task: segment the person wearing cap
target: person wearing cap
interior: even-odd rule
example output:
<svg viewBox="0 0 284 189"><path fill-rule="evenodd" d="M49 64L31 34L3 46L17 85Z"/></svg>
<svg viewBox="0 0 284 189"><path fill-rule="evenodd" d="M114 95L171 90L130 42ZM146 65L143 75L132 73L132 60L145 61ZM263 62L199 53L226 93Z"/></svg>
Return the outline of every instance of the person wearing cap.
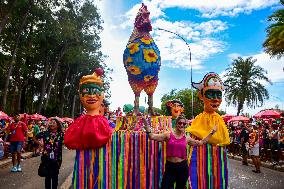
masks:
<svg viewBox="0 0 284 189"><path fill-rule="evenodd" d="M260 169L261 161L260 163L259 152L259 137L258 128L257 124L253 122L252 125L253 129L251 133L250 132L249 141L249 155L251 156L253 163L255 166L256 170L251 170L256 173L261 173Z"/></svg>
<svg viewBox="0 0 284 189"><path fill-rule="evenodd" d="M223 83L218 74L212 72L208 72L204 77L202 81L198 83L192 83L192 86L198 90L198 97L203 101L204 105L204 111L195 118L190 126L185 130L194 138L198 139L202 139L208 135L215 125L217 126L217 130L215 134L208 140L208 144L196 147L190 147L190 166L191 174L190 179L192 188L208 188L202 184L212 182L212 184L209 188L228 188L228 172L227 161L223 161L227 158L227 151L226 146L230 144L229 132L227 127L221 116L216 112L218 109L222 101L222 92L225 88ZM210 161L206 164L202 163L204 158ZM219 174L217 175L213 173L218 172L219 170L225 174ZM222 179L222 183L218 182ZM217 166L222 164L224 166ZM214 178L213 180L208 178ZM221 159L217 157L222 157Z"/></svg>

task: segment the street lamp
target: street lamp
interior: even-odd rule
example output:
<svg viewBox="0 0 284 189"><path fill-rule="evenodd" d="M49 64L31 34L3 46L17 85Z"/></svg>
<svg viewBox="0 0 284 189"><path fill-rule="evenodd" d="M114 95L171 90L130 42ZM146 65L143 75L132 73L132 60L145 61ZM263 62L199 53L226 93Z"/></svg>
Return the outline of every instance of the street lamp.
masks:
<svg viewBox="0 0 284 189"><path fill-rule="evenodd" d="M191 55L191 50L189 45L187 41L180 35L176 33L165 29L159 28L156 29L164 31L170 33L171 33L177 36L184 41L188 48L189 52L190 67L191 73L191 103L192 109L191 108L192 112L191 110L192 115L192 119L194 118L193 109L193 95L192 80L192 70Z"/></svg>

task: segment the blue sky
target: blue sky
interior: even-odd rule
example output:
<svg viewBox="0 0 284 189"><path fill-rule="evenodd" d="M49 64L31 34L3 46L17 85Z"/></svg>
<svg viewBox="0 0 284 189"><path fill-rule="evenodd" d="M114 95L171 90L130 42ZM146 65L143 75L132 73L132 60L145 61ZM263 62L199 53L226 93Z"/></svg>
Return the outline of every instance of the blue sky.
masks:
<svg viewBox="0 0 284 189"><path fill-rule="evenodd" d="M233 59L239 56L245 57L252 56L257 59L257 65L261 66L268 71L268 76L274 85L266 85L271 97L262 107L254 109L245 108L244 113L254 114L264 108L273 108L277 103L280 107L284 106L284 74L283 70L284 64L284 58L278 59L272 59L263 52L262 44L265 39L266 34L265 29L269 24L265 19L275 11L280 8L279 0L177 0L147 0L143 1L111 0L104 0L99 2L98 6L104 21L104 30L101 36L103 51L108 57L106 62L110 68L113 68L111 87L111 108L114 109L127 103L133 103L134 99L134 95L128 83L126 71L124 69L122 59L123 52L133 29L134 19L142 2L147 5L149 10L153 28L151 34L161 52L162 63L161 70L159 74L159 84L154 95L154 107L160 107L160 99L163 94L167 93L173 89L182 89L190 87L190 67L192 64L193 70L193 82L200 81L207 72L212 71L222 75ZM157 30L158 27L163 28L178 33L187 40L190 46L192 54L192 63L189 62L189 52L184 42L172 34ZM231 114L236 114L236 108L227 106L227 102L223 101L221 108ZM146 94L142 92L140 100L140 105L146 105L144 101Z"/></svg>

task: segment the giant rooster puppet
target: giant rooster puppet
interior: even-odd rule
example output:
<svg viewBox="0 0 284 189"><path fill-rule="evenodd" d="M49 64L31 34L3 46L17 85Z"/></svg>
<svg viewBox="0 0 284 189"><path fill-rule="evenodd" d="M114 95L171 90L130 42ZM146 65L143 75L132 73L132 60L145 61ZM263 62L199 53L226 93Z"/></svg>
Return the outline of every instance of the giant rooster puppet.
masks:
<svg viewBox="0 0 284 189"><path fill-rule="evenodd" d="M144 90L148 96L148 111L151 116L153 113L153 95L158 84L158 73L160 69L161 63L161 59L159 50L157 46L149 33L152 29L151 23L149 18L150 12L148 11L146 6L142 3L142 7L140 8L138 13L135 19L134 28L129 40L126 48L124 52L123 57L124 66L126 70L128 76L128 80L131 87L135 95L134 108L134 113L137 114L139 110L139 101L140 93Z"/></svg>

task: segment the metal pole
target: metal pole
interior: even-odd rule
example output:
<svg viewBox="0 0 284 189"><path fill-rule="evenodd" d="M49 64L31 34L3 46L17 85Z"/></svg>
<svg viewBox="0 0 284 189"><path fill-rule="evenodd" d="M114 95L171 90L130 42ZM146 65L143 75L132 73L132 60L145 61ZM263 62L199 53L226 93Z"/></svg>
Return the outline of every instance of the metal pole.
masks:
<svg viewBox="0 0 284 189"><path fill-rule="evenodd" d="M193 89L192 84L193 80L192 79L193 77L192 70L191 55L191 50L190 53L190 58L191 72L191 99L192 105L191 103L192 109L191 108L192 112L192 119L194 119L194 115L193 106L194 102L193 95Z"/></svg>
<svg viewBox="0 0 284 189"><path fill-rule="evenodd" d="M189 51L190 65L190 70L191 78L190 80L191 84L190 82L191 90L191 107L192 105L191 111L192 115L192 119L194 118L193 109L193 103L194 105L193 98L193 94L192 81L193 83L192 76L192 70L191 55L191 50L189 45L187 41L180 35L176 33L165 29L159 28L156 29L164 31L170 33L171 33L177 36L185 42L187 46Z"/></svg>

